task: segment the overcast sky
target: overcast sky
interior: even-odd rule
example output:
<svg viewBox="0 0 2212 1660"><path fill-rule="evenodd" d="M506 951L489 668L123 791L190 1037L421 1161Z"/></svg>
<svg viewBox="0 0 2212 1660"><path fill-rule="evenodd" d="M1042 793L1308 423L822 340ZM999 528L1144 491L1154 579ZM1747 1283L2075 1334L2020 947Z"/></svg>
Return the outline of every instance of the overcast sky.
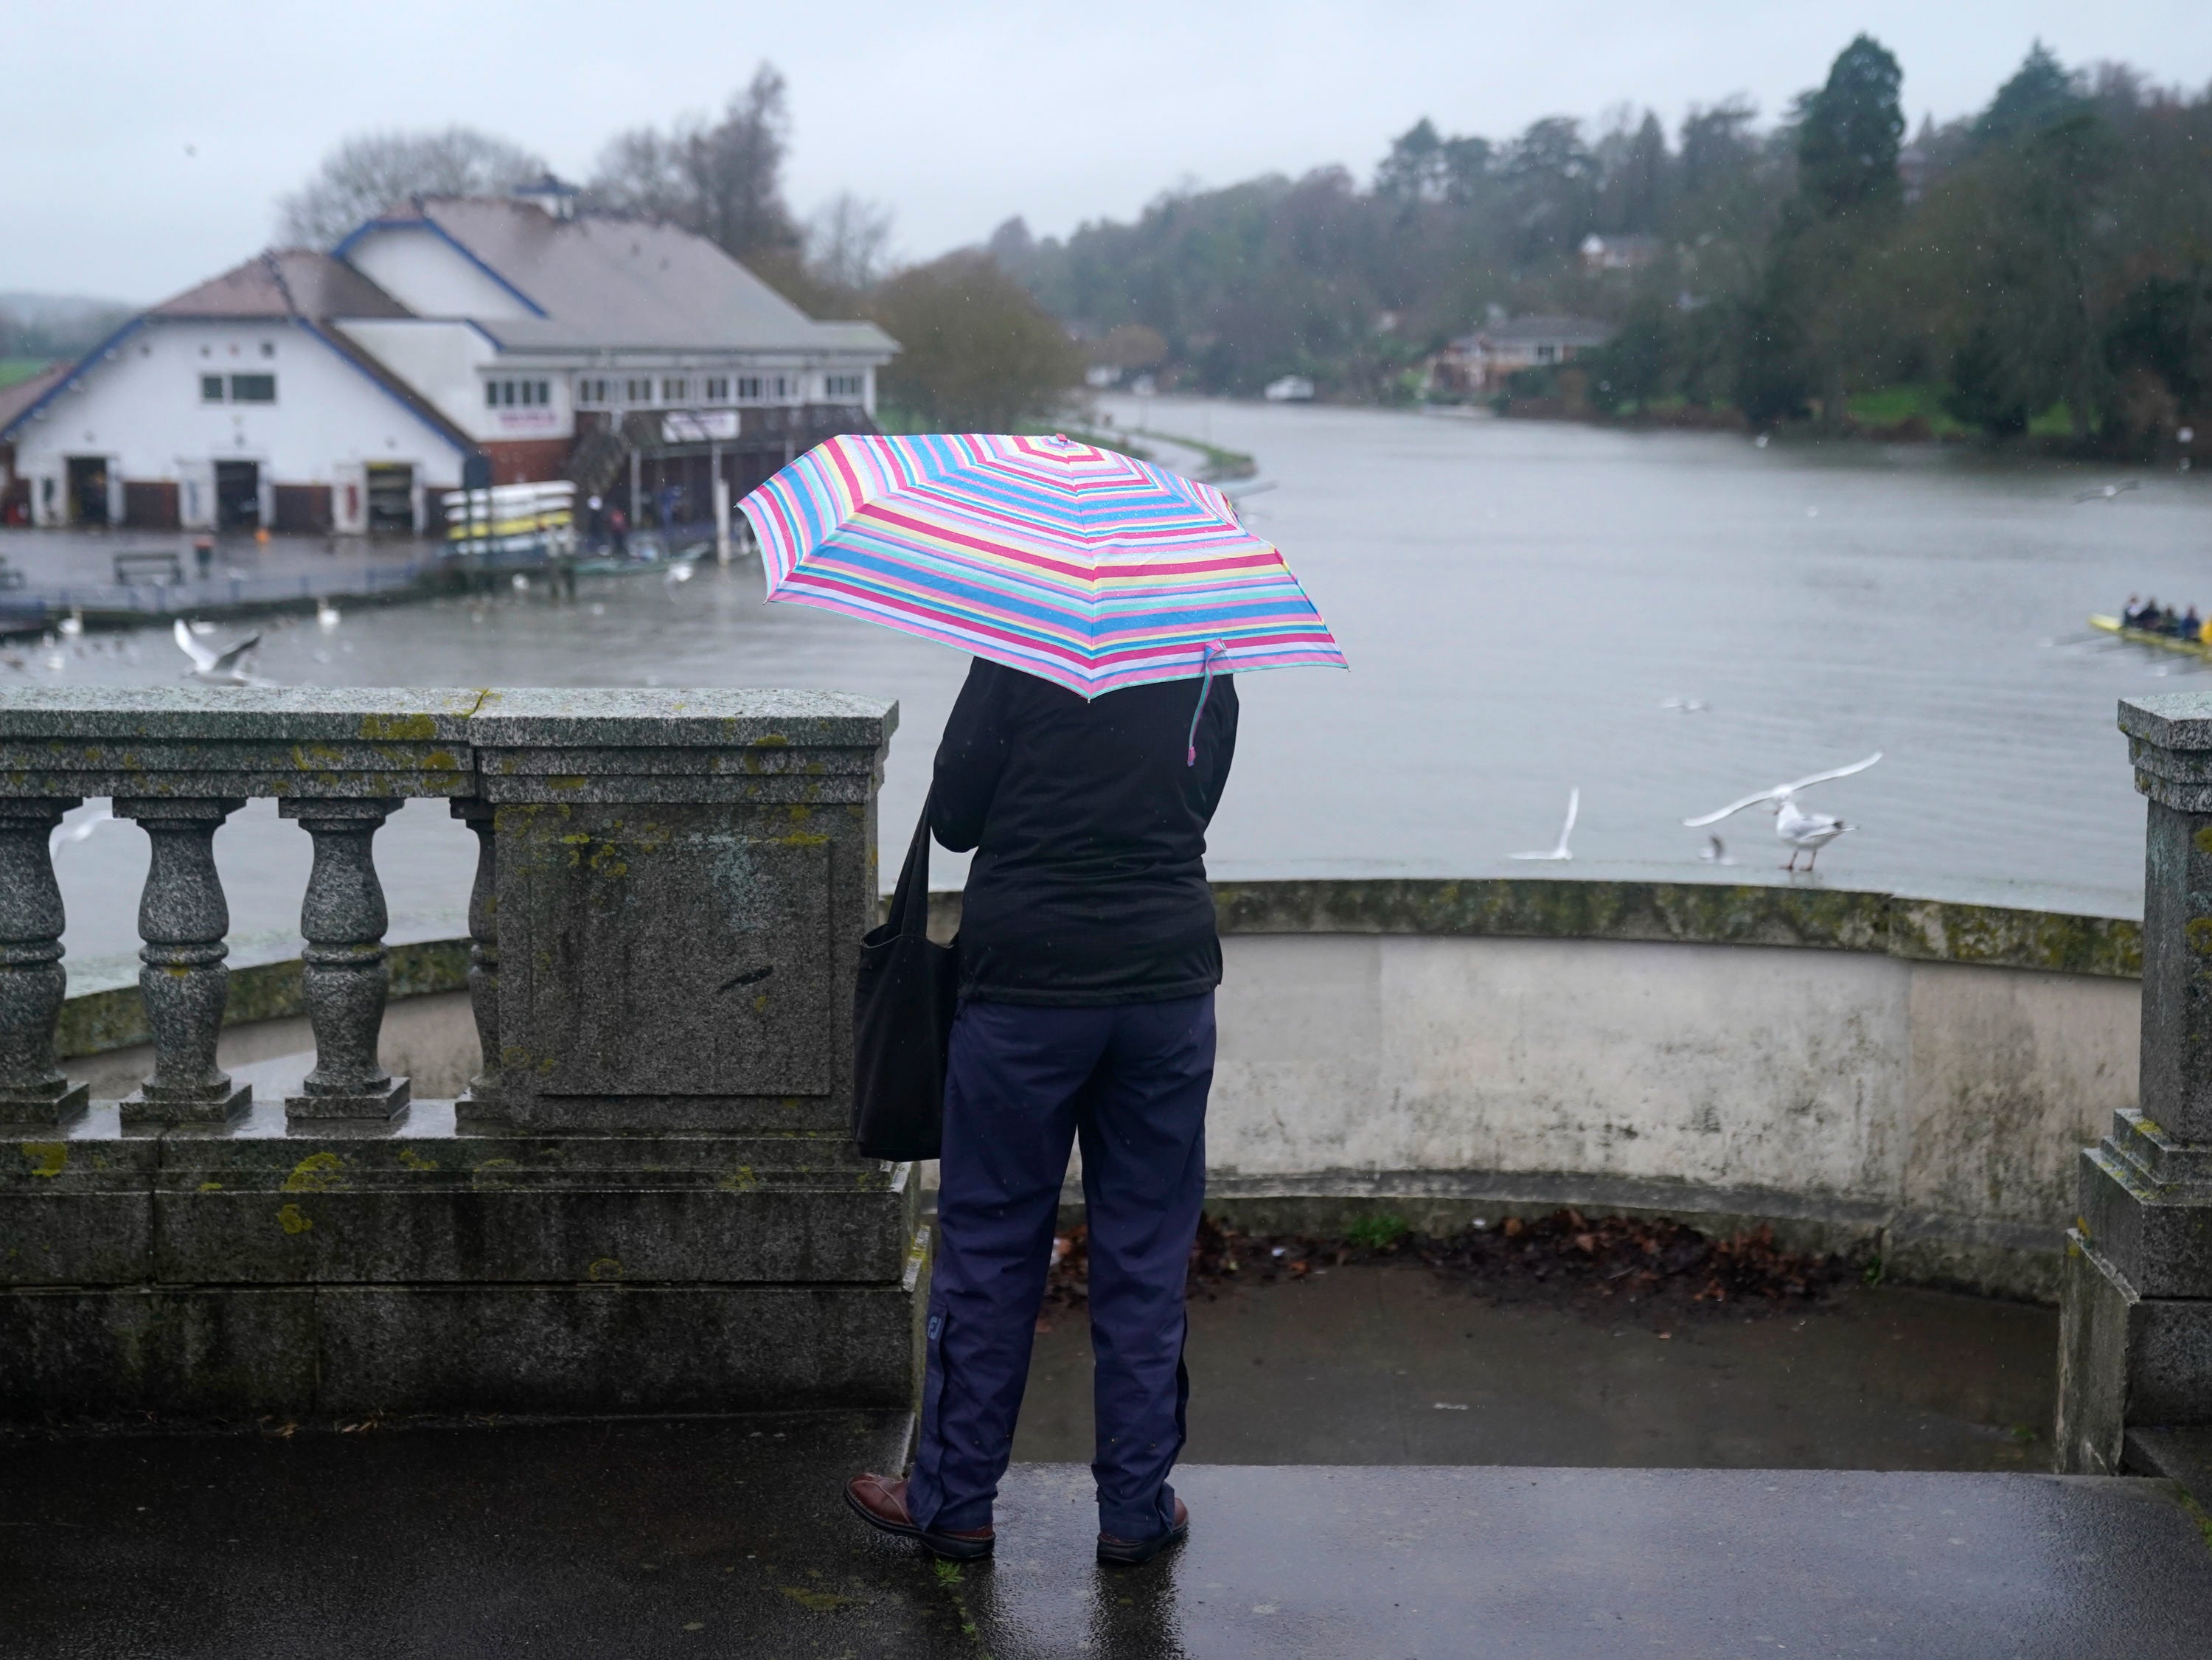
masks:
<svg viewBox="0 0 2212 1660"><path fill-rule="evenodd" d="M1947 118L1982 105L2039 33L2069 64L2114 58L2191 88L2212 81L2212 4L2204 0L1871 0L1825 6L1762 0L1117 0L1109 4L751 3L721 0L125 0L74 8L9 0L0 90L0 289L84 293L149 302L237 262L271 239L275 203L338 139L360 131L471 124L543 152L562 174L580 178L611 132L719 106L767 58L788 77L793 116L788 191L799 211L845 188L892 206L900 252L919 258L976 239L1018 212L1037 231L1063 233L1088 217L1127 217L1165 186L1342 162L1364 178L1392 137L1425 113L1446 131L1504 136L1548 113L1594 117L1621 101L1654 107L1672 129L1687 106L1747 92L1769 115L1812 83L1856 30L1871 31L1900 58L1908 115Z"/></svg>

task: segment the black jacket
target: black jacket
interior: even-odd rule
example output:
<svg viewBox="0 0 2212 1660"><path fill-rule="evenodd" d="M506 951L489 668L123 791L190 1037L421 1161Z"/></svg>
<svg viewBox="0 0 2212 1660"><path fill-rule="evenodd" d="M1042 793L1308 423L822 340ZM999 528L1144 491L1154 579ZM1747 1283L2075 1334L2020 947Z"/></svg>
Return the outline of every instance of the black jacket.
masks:
<svg viewBox="0 0 2212 1660"><path fill-rule="evenodd" d="M952 851L976 849L965 888L960 936L962 994L985 1000L1069 1006L1115 1005L1198 994L1219 984L1220 952L1204 863L1205 831L1218 803L1233 758L1238 704L1231 676L1216 674L1198 727L1195 764L1187 764L1190 726L1201 694L1199 679L1162 682L1109 692L1092 701L1018 670L977 660L953 708L936 758L930 819L935 839Z"/></svg>

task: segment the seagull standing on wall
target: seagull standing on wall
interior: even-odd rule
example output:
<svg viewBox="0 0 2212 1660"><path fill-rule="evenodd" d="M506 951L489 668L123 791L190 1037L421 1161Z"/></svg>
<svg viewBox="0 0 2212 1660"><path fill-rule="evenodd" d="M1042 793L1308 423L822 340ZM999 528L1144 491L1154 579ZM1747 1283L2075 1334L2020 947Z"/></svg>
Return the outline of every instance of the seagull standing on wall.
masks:
<svg viewBox="0 0 2212 1660"><path fill-rule="evenodd" d="M257 633L218 655L201 644L185 620L179 617L173 623L173 639L194 666L188 677L205 684L225 686L254 686L271 684L244 672L240 661L259 643L262 636Z"/></svg>
<svg viewBox="0 0 2212 1660"><path fill-rule="evenodd" d="M1579 789L1571 788L1564 824L1556 847L1550 851L1517 853L1510 856L1516 860L1565 861L1572 860L1568 843L1578 813Z"/></svg>
<svg viewBox="0 0 2212 1660"><path fill-rule="evenodd" d="M1883 757L1879 751L1864 760L1745 797L1711 814L1683 820L1685 827L1705 827L1753 806L1769 803L1776 815L1776 834L1793 848L1785 869L1795 870L1800 853L1808 854L1807 872L1813 870L1819 849L1852 827L1835 816L1808 812L1796 803L1796 794L1814 785L1845 777L1867 769Z"/></svg>

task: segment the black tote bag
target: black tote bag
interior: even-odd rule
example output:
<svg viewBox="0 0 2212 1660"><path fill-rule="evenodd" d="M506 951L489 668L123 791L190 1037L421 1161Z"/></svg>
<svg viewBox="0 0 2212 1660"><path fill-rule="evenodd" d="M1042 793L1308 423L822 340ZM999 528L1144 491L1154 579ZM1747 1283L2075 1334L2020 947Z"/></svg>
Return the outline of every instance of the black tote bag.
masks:
<svg viewBox="0 0 2212 1660"><path fill-rule="evenodd" d="M930 809L927 800L893 897L889 921L863 936L854 994L854 1140L861 1156L896 1161L936 1158L939 1154L946 1055L957 989L957 947L935 945L927 936Z"/></svg>

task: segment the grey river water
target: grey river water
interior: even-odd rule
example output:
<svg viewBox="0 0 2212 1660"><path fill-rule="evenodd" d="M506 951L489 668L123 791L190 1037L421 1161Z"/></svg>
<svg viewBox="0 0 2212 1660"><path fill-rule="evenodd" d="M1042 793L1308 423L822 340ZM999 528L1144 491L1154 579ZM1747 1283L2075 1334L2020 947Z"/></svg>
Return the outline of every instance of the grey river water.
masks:
<svg viewBox="0 0 2212 1660"><path fill-rule="evenodd" d="M1255 453L1267 487L1245 499L1251 526L1279 544L1335 631L1353 666L1245 676L1240 753L1208 859L1218 878L1542 875L1678 880L1804 881L2116 915L2140 913L2142 812L2112 718L2118 697L2201 684L2193 661L2091 637L2083 619L2140 590L2174 602L2212 600L2212 493L2203 476L1988 458L1957 449L1777 443L1762 450L1735 435L1625 433L1560 424L1155 399L1152 424ZM888 843L904 836L965 659L853 620L762 602L757 564L744 560L673 587L652 575L587 581L575 605L538 592L350 611L332 633L300 623L270 631L258 669L279 683L354 685L793 685L876 692L901 703L882 808ZM129 978L145 836L112 824L58 850L75 987ZM258 802L217 835L239 963L290 951L309 860L308 837ZM459 933L474 843L440 805L399 812L377 844L399 940ZM1859 826L1823 853L1818 878L1789 878L1763 812L1722 825L1733 867L1700 861L1705 836L1678 823L1746 793L1879 751L1881 765L1808 796ZM0 670L4 684L169 682L184 666L166 635L151 631ZM1516 863L1509 855L1553 843L1571 787L1583 793L1571 865ZM2109 501L2075 502L2078 490L2136 477L2142 485ZM86 569L104 569L112 544L84 539ZM938 885L957 881L961 862L939 853Z"/></svg>

